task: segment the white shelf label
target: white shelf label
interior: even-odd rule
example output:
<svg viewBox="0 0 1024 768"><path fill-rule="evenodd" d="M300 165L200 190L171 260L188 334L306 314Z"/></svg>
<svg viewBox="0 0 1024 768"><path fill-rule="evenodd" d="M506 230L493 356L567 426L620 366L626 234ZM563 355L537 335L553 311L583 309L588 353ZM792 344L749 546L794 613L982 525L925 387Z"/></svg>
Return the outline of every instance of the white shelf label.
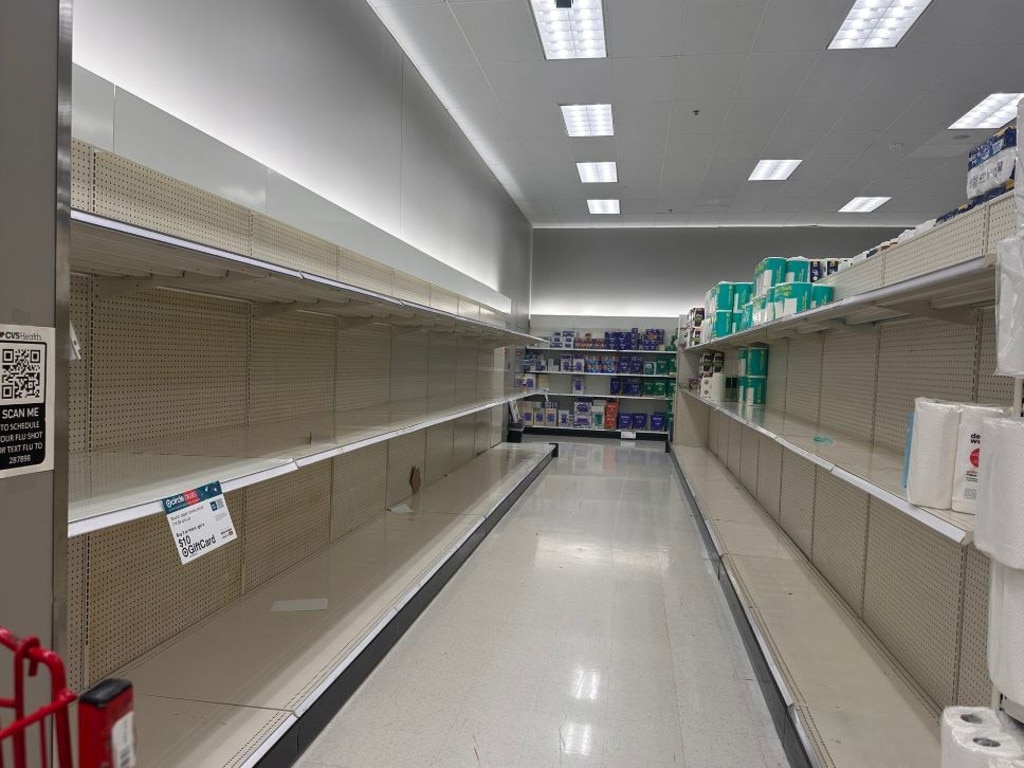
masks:
<svg viewBox="0 0 1024 768"><path fill-rule="evenodd" d="M55 343L55 328L28 326L0 325L0 478L4 477L52 470L54 465Z"/></svg>
<svg viewBox="0 0 1024 768"><path fill-rule="evenodd" d="M634 431L621 431L621 439L635 440L637 437L637 433Z"/></svg>
<svg viewBox="0 0 1024 768"><path fill-rule="evenodd" d="M181 562L187 564L237 538L237 533L233 524L220 483L216 482L166 499L162 502Z"/></svg>

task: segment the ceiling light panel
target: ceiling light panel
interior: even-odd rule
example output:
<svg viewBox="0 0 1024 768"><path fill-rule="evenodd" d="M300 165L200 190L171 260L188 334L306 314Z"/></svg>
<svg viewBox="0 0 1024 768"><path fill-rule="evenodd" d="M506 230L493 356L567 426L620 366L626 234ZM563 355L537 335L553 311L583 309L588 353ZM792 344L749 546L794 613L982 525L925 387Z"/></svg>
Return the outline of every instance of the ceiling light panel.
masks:
<svg viewBox="0 0 1024 768"><path fill-rule="evenodd" d="M573 0L570 8L557 8L555 0L531 0L531 6L546 58L552 60L606 58L606 49L602 0Z"/></svg>
<svg viewBox="0 0 1024 768"><path fill-rule="evenodd" d="M953 129L993 129L1001 127L1017 116L1018 104L1024 96L1022 93L997 93L989 96L982 101L948 128Z"/></svg>
<svg viewBox="0 0 1024 768"><path fill-rule="evenodd" d="M587 199L588 207L590 214L600 215L620 214L620 201L617 199Z"/></svg>
<svg viewBox="0 0 1024 768"><path fill-rule="evenodd" d="M605 136L610 136L614 135L612 108L610 104L591 104L587 105L560 105L567 132L570 137Z"/></svg>
<svg viewBox="0 0 1024 768"><path fill-rule="evenodd" d="M799 159L765 159L758 162L748 180L753 181L783 181L789 178L796 169L803 161Z"/></svg>
<svg viewBox="0 0 1024 768"><path fill-rule="evenodd" d="M577 167L581 182L584 183L614 183L618 181L617 172L617 162L577 162Z"/></svg>
<svg viewBox="0 0 1024 768"><path fill-rule="evenodd" d="M929 5L932 0L855 0L852 8L828 47L832 49L889 48L897 45Z"/></svg>
<svg viewBox="0 0 1024 768"><path fill-rule="evenodd" d="M873 211L891 199L891 197L855 197L848 203L838 211L841 213L868 213Z"/></svg>

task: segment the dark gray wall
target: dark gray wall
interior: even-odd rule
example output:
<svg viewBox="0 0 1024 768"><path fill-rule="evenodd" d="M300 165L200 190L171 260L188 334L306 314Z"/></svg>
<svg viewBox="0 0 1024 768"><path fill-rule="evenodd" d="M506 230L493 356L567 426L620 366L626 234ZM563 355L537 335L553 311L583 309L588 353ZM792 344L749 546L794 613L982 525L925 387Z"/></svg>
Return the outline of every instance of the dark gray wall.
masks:
<svg viewBox="0 0 1024 768"><path fill-rule="evenodd" d="M552 229L535 229L531 313L538 315L676 316L701 302L708 287L719 280L750 280L757 261L769 255L820 257L849 257L898 234L900 230L871 228L806 228Z"/></svg>

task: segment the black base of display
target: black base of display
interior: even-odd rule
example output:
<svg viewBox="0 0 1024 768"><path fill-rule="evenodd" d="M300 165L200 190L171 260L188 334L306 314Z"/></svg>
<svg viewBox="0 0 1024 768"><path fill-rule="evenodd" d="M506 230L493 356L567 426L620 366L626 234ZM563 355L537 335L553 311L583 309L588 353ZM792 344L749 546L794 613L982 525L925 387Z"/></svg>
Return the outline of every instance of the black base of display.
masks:
<svg viewBox="0 0 1024 768"><path fill-rule="evenodd" d="M258 768L286 768L293 765L375 668L488 534L529 487L557 454L557 443L554 449L499 505L351 663L338 678L273 746L257 764Z"/></svg>
<svg viewBox="0 0 1024 768"><path fill-rule="evenodd" d="M769 661L757 640L754 629L749 622L738 595L721 560L714 541L699 505L676 455L672 452L672 457L683 492L696 512L695 518L707 552L715 568L719 584L726 598L735 623L740 633L749 658L782 745L790 764L794 768L813 768L816 764L808 754L809 747L801 736L800 729L793 713L775 680Z"/></svg>
<svg viewBox="0 0 1024 768"><path fill-rule="evenodd" d="M530 434L553 436L584 437L611 439L622 439L622 431L616 430L599 430L543 427L527 427L526 431ZM648 432L636 433L636 437L631 439L649 441L667 441L668 433Z"/></svg>

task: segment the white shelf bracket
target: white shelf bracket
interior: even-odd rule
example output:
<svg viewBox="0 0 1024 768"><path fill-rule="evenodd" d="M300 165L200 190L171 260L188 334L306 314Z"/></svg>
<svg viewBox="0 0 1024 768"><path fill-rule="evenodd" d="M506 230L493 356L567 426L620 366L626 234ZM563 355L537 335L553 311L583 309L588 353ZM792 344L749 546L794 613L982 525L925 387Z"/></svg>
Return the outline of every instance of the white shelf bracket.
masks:
<svg viewBox="0 0 1024 768"><path fill-rule="evenodd" d="M935 308L928 300L919 300L891 304L877 305L882 308L900 312L904 312L912 316L928 318L961 325L975 325L977 321L977 312L973 308L967 307L943 308Z"/></svg>

